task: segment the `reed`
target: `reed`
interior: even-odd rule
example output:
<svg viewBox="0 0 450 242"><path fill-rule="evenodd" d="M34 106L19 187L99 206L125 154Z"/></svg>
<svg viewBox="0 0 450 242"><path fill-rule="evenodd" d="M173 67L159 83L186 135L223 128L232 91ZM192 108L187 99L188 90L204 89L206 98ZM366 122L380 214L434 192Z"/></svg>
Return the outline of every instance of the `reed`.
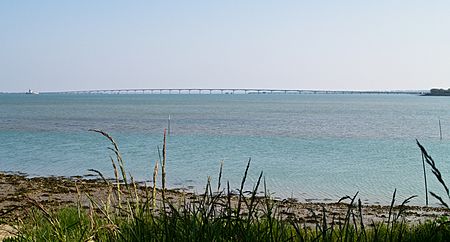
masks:
<svg viewBox="0 0 450 242"><path fill-rule="evenodd" d="M442 186L445 192L445 197L447 198L443 198L435 193L436 192L429 191L430 195L437 199L444 207L449 208L449 207L448 203L443 200L445 199L450 200L450 193L449 189L446 184L439 169L438 169L434 160L428 153L422 144L417 140L416 139L416 144L417 144L421 152L422 157L429 166L430 166L431 170L435 177Z"/></svg>
<svg viewBox="0 0 450 242"><path fill-rule="evenodd" d="M85 194L89 199L89 208L82 208L81 201L73 207L50 211L36 201L30 200L32 207L28 219L20 223L17 236L5 241L446 241L450 236L450 224L444 219L414 225L405 223L402 218L407 209L407 203L416 196L408 197L398 207L396 201L397 190L393 193L387 220L383 222L367 224L364 221L364 209L358 194L344 197L337 202L347 207L343 219L333 211L328 211L323 205L319 212L311 211L311 217L315 222L308 224L295 213L292 200L276 201L272 199L267 187L265 178L262 171L251 191L243 191L249 174L251 159L248 160L237 194L233 193L230 183L226 181L226 188L222 189L221 181L223 170L223 162L220 163L216 190L211 187L212 179L208 177L203 193L187 195L191 198L183 197L181 201L170 200L165 184L166 139L163 135L163 158L156 162L153 171L153 185L151 195L146 188L139 187L130 174L130 181L125 185L125 170L121 170L122 182L116 174L116 184L110 183L99 171L91 170L101 176L110 194L123 194L120 198L108 195L105 201L90 194ZM112 163L118 162L120 169L124 168L117 145L109 135L101 131L96 131L109 139L113 145L112 151L116 156ZM434 166L433 170L436 177L440 174L428 154L423 153L427 163ZM159 162L161 162L162 185L158 191L156 182L159 169ZM258 196L262 186L263 197ZM124 183L125 189L117 184ZM159 192L161 197L157 198Z"/></svg>
<svg viewBox="0 0 450 242"><path fill-rule="evenodd" d="M158 160L155 164L153 174L153 180L152 197L152 209L154 210L156 207L156 202L157 188L156 184L158 171Z"/></svg>

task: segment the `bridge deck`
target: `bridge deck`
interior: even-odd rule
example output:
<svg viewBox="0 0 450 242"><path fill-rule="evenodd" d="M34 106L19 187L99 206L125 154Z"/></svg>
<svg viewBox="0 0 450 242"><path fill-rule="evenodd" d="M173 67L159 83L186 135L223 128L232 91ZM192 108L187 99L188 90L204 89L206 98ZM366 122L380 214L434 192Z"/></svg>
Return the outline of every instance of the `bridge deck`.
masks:
<svg viewBox="0 0 450 242"><path fill-rule="evenodd" d="M60 92L48 92L46 93L65 94L406 94L421 95L427 93L424 91L355 91L344 91L322 90L313 90L291 89L240 89L233 88L229 89L221 88L184 88L180 89L176 88L148 88L144 89L115 89L93 90L62 91Z"/></svg>

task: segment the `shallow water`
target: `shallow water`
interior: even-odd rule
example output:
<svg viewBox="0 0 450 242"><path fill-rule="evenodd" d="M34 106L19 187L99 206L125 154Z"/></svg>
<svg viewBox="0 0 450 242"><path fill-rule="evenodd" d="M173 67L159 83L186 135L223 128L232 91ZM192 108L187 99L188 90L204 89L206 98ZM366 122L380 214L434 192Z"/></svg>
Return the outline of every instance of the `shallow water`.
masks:
<svg viewBox="0 0 450 242"><path fill-rule="evenodd" d="M279 197L294 197L302 201L313 199L330 199L334 201L345 195L351 195L359 191L362 199L369 203L388 203L395 187L400 198L419 195L412 203L424 204L422 161L414 139L419 139L427 148L436 161L446 180L450 171L450 99L446 97L425 97L409 95L200 95L35 95L4 94L0 96L0 170L25 172L33 176L48 175L60 175L67 176L88 174L87 169L93 168L112 176L107 140L98 134L86 131L92 128L105 130L116 138L124 155L126 166L136 180L147 180L151 178L152 168L158 157L157 146L161 146L163 130L167 127L167 117L171 115L171 130L168 140L168 152L167 173L170 187L193 187L198 191L202 190L209 175L215 187L220 161L224 161L224 182L229 179L232 189L239 186L247 161L251 156L252 162L248 189L256 181L259 172L263 170L269 190ZM442 195L443 190L429 172L430 189ZM439 140L439 118L442 124L443 141Z"/></svg>

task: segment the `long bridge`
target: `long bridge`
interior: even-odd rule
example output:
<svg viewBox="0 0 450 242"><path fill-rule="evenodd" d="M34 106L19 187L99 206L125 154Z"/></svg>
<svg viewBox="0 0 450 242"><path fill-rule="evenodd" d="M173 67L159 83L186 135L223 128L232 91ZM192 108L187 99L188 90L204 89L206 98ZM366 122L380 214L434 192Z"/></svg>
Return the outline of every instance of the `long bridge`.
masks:
<svg viewBox="0 0 450 242"><path fill-rule="evenodd" d="M63 91L57 92L46 92L44 93L61 94L403 94L422 95L429 92L420 90L404 91L345 91L321 90L286 89L257 89L235 88L145 88L141 89L114 89L92 90Z"/></svg>

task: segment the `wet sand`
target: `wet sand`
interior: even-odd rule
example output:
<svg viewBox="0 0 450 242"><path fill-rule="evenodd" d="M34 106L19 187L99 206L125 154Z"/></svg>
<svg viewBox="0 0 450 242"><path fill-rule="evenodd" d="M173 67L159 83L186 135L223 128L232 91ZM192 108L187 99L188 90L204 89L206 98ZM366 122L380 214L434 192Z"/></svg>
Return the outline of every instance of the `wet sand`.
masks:
<svg viewBox="0 0 450 242"><path fill-rule="evenodd" d="M97 179L88 179L85 177L41 177L29 178L24 174L0 173L0 217L3 222L11 223L25 217L34 200L51 210L62 206L75 205L79 200L83 207L89 208L89 200L86 195L87 194L99 199L103 199L107 197L109 188L104 181ZM309 224L314 224L321 221L323 209L325 209L329 222L333 219L339 222L339 220L344 218L348 209L348 204L344 203L325 203L311 202L301 203L291 199L285 200L274 200L279 213L289 216L293 216L300 221ZM432 220L444 215L449 215L450 211L443 208L433 207L407 206L402 218L405 222L412 223L420 223L428 220ZM373 205L362 205L362 210L364 223L369 225L375 222L386 221L389 215L389 206ZM195 200L197 195L190 193L185 193L178 190L168 190L166 196L174 202L179 202L184 198ZM396 213L399 208L395 208L393 212ZM158 191L158 200L161 196ZM143 191L143 186L139 189ZM355 211L359 210L355 207Z"/></svg>

